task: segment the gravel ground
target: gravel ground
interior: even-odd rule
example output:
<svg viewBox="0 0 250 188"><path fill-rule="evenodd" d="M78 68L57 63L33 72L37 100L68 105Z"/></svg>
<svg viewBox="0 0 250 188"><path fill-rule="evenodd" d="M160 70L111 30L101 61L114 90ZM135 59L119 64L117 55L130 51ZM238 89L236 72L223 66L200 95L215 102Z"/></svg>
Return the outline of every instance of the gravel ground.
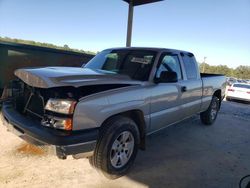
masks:
<svg viewBox="0 0 250 188"><path fill-rule="evenodd" d="M56 157L27 144L23 141L11 133L7 132L5 127L0 124L0 187L106 187L113 188L118 187L205 187L238 187L238 183L241 177L250 173L250 152L249 148L250 138L250 105L241 103L231 102L223 102L222 108L217 120L213 126L204 126L200 123L198 115L181 123L171 126L160 132L148 137L147 150L139 152L134 166L129 174L117 180L108 180L99 175L89 164L87 159L83 159L75 160L70 157L66 160L60 160Z"/></svg>

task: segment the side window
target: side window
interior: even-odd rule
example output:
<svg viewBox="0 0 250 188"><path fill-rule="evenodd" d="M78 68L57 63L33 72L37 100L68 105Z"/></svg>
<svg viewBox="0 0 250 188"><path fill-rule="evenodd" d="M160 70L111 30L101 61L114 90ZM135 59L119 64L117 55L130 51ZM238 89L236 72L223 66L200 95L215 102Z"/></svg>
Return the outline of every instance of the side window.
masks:
<svg viewBox="0 0 250 188"><path fill-rule="evenodd" d="M193 54L182 54L182 57L183 61L187 76L187 79L196 79L198 78L197 71L196 62L194 57Z"/></svg>
<svg viewBox="0 0 250 188"><path fill-rule="evenodd" d="M162 71L175 72L177 73L178 80L181 80L182 79L182 75L180 65L179 59L177 55L171 54L165 54L167 55L163 55L163 56L160 61L161 61L158 69L157 70L156 74L156 78L159 78L161 74Z"/></svg>

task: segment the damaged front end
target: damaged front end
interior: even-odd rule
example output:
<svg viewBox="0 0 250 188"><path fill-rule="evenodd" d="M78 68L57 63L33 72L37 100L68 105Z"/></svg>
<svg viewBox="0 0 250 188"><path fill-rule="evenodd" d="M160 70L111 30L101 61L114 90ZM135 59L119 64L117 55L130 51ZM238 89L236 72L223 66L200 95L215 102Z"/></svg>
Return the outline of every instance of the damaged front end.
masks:
<svg viewBox="0 0 250 188"><path fill-rule="evenodd" d="M92 94L97 93L108 90L129 86L128 84L106 84L95 86L97 85L91 86L91 85L79 87L77 88L68 86L60 87L46 88L42 88L32 87L23 82L23 81L19 79L11 82L9 86L5 91L7 95L8 102L11 103L17 112L23 115L41 123L41 125L52 128L65 130L70 132L73 128L73 113L79 99Z"/></svg>
<svg viewBox="0 0 250 188"><path fill-rule="evenodd" d="M68 86L48 88L39 88L30 86L21 80L17 79L12 81L4 91L5 96L8 100L3 103L2 110L2 116L4 124L8 127L6 128L21 138L30 143L39 146L47 146L52 147L58 157L62 159L65 159L67 155L72 155L76 158L92 156L99 133L99 129L95 128L80 130L74 130L73 120L74 114L74 110L79 100L84 97L92 94L104 91L128 86L128 84L112 84L75 87Z"/></svg>
<svg viewBox="0 0 250 188"><path fill-rule="evenodd" d="M75 106L78 97L74 88L49 88L47 89L31 87L20 80L14 80L5 88L4 93L5 100L2 107L2 117L3 123L7 128L11 132L30 143L37 146L48 149L57 155L61 159L65 159L67 155L76 155L79 153L91 154L95 146L97 135L98 137L98 130L74 131L72 129L73 109L71 109L71 113L65 114L59 112L55 112L51 108L46 109L47 103L53 99L59 98L74 101Z"/></svg>
<svg viewBox="0 0 250 188"><path fill-rule="evenodd" d="M77 93L74 88L69 87L59 88L47 88L49 89L31 87L20 80L15 80L10 83L9 88L6 88L4 92L7 96L6 96L8 103L10 103L17 112L22 115L33 120L41 123L41 125L48 127L67 130L67 131L72 130L72 123L73 113L74 107L78 99ZM74 104L73 107L70 106L72 112L66 114L58 112L52 109L46 109L48 101L51 105L51 99L61 99L67 101L73 101Z"/></svg>

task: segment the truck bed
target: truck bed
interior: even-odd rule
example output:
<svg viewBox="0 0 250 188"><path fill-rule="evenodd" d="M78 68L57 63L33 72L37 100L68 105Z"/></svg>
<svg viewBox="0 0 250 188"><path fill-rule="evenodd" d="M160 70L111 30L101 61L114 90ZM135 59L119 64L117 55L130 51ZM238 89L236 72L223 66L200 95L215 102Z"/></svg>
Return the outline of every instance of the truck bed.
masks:
<svg viewBox="0 0 250 188"><path fill-rule="evenodd" d="M202 82L202 104L201 109L207 109L211 101L212 96L215 91L220 90L221 92L220 94L222 98L220 99L222 100L224 98L226 85L226 78L224 75L220 74L214 74L200 73Z"/></svg>

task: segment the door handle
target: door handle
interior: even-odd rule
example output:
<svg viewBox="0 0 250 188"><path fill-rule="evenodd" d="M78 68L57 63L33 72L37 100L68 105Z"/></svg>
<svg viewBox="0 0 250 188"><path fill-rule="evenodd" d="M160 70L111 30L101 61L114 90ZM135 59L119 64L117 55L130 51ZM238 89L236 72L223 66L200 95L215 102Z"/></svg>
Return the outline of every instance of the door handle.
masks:
<svg viewBox="0 0 250 188"><path fill-rule="evenodd" d="M186 92L187 91L187 87L186 86L182 86L181 88L181 92Z"/></svg>

